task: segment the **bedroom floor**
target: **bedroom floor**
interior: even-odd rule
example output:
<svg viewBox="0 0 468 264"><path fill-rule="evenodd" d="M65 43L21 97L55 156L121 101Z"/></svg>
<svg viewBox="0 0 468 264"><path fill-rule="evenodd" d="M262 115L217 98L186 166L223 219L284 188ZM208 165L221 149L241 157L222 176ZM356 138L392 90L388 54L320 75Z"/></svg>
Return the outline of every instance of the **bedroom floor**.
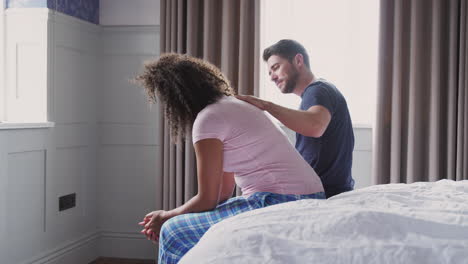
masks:
<svg viewBox="0 0 468 264"><path fill-rule="evenodd" d="M133 259L128 259L110 258L99 258L94 261L88 264L154 264L157 263L153 260L149 260Z"/></svg>

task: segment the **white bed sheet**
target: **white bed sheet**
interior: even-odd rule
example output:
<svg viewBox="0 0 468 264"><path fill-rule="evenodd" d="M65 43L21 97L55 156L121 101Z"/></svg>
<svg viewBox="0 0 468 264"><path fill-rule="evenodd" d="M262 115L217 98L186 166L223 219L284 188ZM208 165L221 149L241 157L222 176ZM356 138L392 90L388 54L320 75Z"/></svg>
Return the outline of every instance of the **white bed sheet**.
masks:
<svg viewBox="0 0 468 264"><path fill-rule="evenodd" d="M468 263L468 181L442 180L434 183L392 184L373 186L338 195L328 200L304 200L277 205L244 213L223 221L213 226L202 238L198 244L183 257L180 264L195 263L375 263Z"/></svg>

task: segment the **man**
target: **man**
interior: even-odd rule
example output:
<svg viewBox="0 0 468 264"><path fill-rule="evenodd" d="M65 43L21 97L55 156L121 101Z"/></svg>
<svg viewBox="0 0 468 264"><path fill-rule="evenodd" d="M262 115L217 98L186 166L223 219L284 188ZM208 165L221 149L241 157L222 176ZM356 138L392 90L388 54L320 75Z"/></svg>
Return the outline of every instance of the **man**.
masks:
<svg viewBox="0 0 468 264"><path fill-rule="evenodd" d="M354 181L351 174L352 160L352 154L354 146L354 137L351 120L346 101L344 97L334 85L324 80L315 77L310 68L308 54L301 44L293 40L282 40L264 50L263 57L268 66L270 78L283 93L293 93L302 98L299 110L289 109L252 96L237 96L237 98L252 104L268 112L289 128L296 132L296 148L303 157L314 169L321 179L326 193L327 198L353 189Z"/></svg>

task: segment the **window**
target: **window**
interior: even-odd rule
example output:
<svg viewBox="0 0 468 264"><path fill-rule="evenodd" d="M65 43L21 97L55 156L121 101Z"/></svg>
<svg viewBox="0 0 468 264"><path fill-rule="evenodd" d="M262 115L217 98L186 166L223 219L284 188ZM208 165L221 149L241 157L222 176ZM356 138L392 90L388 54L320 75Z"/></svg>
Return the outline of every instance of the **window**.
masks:
<svg viewBox="0 0 468 264"><path fill-rule="evenodd" d="M1 35L1 57L2 71L0 94L1 94L0 101L1 110L0 115L0 121L7 123L42 123L47 122L47 106L48 48L48 10L41 8L8 8L6 9L1 9L2 24L0 27L2 30ZM5 7L5 2L2 0L2 7Z"/></svg>
<svg viewBox="0 0 468 264"><path fill-rule="evenodd" d="M373 0L291 0L286 2L282 0L263 0L261 4L261 54L265 48L281 39L294 39L303 44L309 54L311 69L316 77L324 78L335 84L346 98L354 125L372 126L375 118L377 74L378 33L379 17L379 1ZM260 96L266 99L287 107L297 109L301 98L293 94L283 95L269 79L266 65L262 59L260 74Z"/></svg>

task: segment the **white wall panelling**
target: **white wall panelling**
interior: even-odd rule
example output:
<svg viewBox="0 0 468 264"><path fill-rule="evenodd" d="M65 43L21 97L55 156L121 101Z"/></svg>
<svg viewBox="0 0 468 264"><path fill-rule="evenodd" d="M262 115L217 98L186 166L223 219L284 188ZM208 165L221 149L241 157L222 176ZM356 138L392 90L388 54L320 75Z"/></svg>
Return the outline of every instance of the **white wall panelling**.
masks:
<svg viewBox="0 0 468 264"><path fill-rule="evenodd" d="M7 142L7 137L4 136L5 132L0 130L0 238L7 238L7 218L8 214L7 207L8 206L7 199L7 192L9 188L8 184L7 175L7 156L8 154L6 150ZM0 261L4 262L7 258L9 247L6 243L5 239L0 240Z"/></svg>
<svg viewBox="0 0 468 264"><path fill-rule="evenodd" d="M133 232L121 232L103 231L101 234L101 241L99 251L101 255L106 256L111 256L119 258L130 258L139 259L143 258L148 259L154 259L157 255L158 246L154 244L145 239L141 239L142 234L136 234Z"/></svg>
<svg viewBox="0 0 468 264"><path fill-rule="evenodd" d="M160 0L134 0L130 1L126 0L100 0L100 24L108 26L111 25L159 25L160 19L159 8L160 4Z"/></svg>
<svg viewBox="0 0 468 264"><path fill-rule="evenodd" d="M37 28L47 28L43 33L48 37L39 45L41 54L45 54L44 65L50 71L43 74L40 84L48 89L48 119L55 122L55 127L51 128L0 130L0 213L0 234L4 237L10 236L14 239L0 241L0 263L88 263L98 256L144 258L154 258L156 254L155 246L147 241L139 232L140 228L137 224L146 213L158 206L154 193L158 168L159 138L157 127L160 117L157 105L149 106L143 90L129 81L143 68L143 61L158 55L159 26L104 28L44 9L18 9L9 15L18 20L27 15L29 20L37 19ZM76 192L76 207L62 212L58 212L58 197ZM16 63L17 57L13 56L9 59Z"/></svg>
<svg viewBox="0 0 468 264"><path fill-rule="evenodd" d="M11 238L0 241L0 263L68 263L77 264L88 263L100 256L98 250L99 232L97 228L96 173L97 155L97 91L99 87L99 26L81 21L71 17L45 9L33 9L8 9L7 22L16 29L17 25L21 32L9 32L8 48L19 47L19 53L8 52L9 82L18 79L28 81L18 86L20 96L37 96L34 92L39 88L48 101L48 119L56 122L56 127L49 128L0 130L0 185L2 189L0 196L0 235ZM76 193L76 207L64 211L58 212L58 198L64 194ZM38 78L28 78L30 70L41 72ZM16 96L10 88L17 86L9 85L8 96ZM40 56L33 58L36 51Z"/></svg>
<svg viewBox="0 0 468 264"><path fill-rule="evenodd" d="M352 175L355 182L355 189L366 187L371 185L371 175L372 153L372 129L368 127L355 127L354 130L355 141L355 145L353 154L353 158Z"/></svg>
<svg viewBox="0 0 468 264"><path fill-rule="evenodd" d="M46 174L45 170L46 154L46 150L37 150L35 151L26 151L22 152L8 153L7 162L8 166L7 175L7 186L9 186L6 196L7 198L7 219L6 223L8 227L6 234L8 238L9 248L14 249L27 248L29 253L36 256L46 249L43 244L38 242L46 240L46 201L45 196L46 190ZM8 250L10 263L20 263L24 254L23 250ZM19 234L28 234L26 235L17 235Z"/></svg>
<svg viewBox="0 0 468 264"><path fill-rule="evenodd" d="M99 151L98 178L99 200L99 227L103 232L100 245L100 255L110 257L145 258L154 258L156 254L156 246L146 240L139 232L138 223L146 213L157 208L157 202L155 197L156 177L160 177L158 169L160 141L157 127L159 118L158 105L149 106L142 88L137 86L130 81L142 70L144 61L156 57L159 52L159 26L131 27L102 27L101 39L102 51L102 85L99 96Z"/></svg>
<svg viewBox="0 0 468 264"><path fill-rule="evenodd" d="M56 123L67 124L74 124L81 123L86 126L85 122L96 122L96 95L99 85L99 72L100 68L99 51L99 36L100 30L99 26L70 17L57 12L54 18L54 43L52 56L54 60L52 93L53 97L55 111L51 110L51 116Z"/></svg>

